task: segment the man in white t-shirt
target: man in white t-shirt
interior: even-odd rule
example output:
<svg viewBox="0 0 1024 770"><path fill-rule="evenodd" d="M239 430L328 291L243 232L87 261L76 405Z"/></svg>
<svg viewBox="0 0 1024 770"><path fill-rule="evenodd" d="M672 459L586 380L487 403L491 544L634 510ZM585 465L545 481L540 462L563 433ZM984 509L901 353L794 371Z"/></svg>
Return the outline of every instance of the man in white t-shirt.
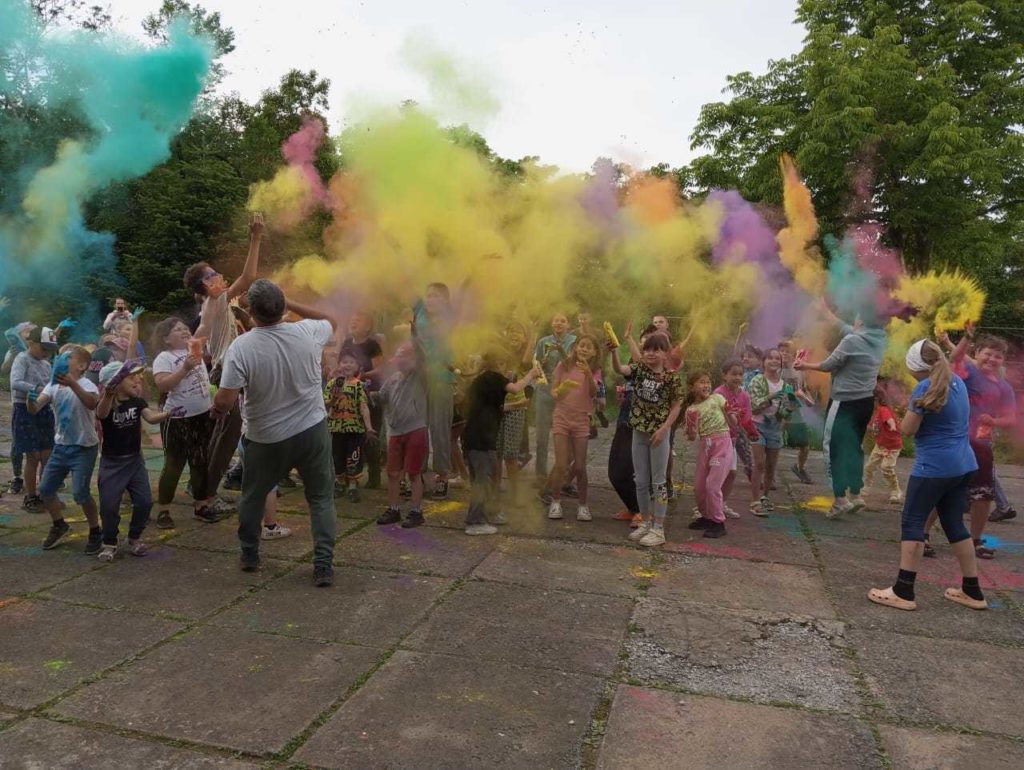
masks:
<svg viewBox="0 0 1024 770"><path fill-rule="evenodd" d="M322 312L287 300L280 288L269 280L258 279L248 289L249 308L255 328L233 341L224 358L220 387L214 399L214 414L221 418L236 408L240 390L245 389L246 434L243 443L245 454L241 496L238 507L242 570L253 571L259 568L259 548L265 497L288 470L295 466L303 479L306 499L309 505L314 549L314 584L328 587L333 581L332 557L335 534L334 469L323 395L321 364L323 349L332 339L337 323ZM292 324L282 320L287 310L307 319Z"/></svg>
<svg viewBox="0 0 1024 770"><path fill-rule="evenodd" d="M249 252L241 275L229 286L222 275L205 262L193 264L184 273L184 283L188 289L203 298L199 324L193 336L205 338L212 365L210 379L214 385L219 385L224 355L238 334L235 318L230 302L248 290L257 276L259 259L260 242L264 225L262 215L256 213L251 220ZM211 493L215 493L237 447L241 434L241 416L237 405L214 429L209 452L210 459L208 482Z"/></svg>

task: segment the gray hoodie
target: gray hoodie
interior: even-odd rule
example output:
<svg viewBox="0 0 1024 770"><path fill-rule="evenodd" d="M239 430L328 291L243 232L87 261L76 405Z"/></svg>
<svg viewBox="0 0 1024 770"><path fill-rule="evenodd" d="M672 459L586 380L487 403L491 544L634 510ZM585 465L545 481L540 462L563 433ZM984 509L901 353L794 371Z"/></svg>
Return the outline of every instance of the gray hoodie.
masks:
<svg viewBox="0 0 1024 770"><path fill-rule="evenodd" d="M849 401L872 397L887 343L885 329L866 327L856 330L845 323L841 327L844 336L833 352L821 364L821 370L830 373L832 378L830 398L835 401Z"/></svg>

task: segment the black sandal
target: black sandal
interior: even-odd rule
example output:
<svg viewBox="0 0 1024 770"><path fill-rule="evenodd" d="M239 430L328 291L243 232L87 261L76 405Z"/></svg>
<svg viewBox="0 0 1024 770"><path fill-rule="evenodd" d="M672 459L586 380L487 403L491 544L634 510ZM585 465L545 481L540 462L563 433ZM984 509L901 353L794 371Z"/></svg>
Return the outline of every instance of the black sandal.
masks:
<svg viewBox="0 0 1024 770"><path fill-rule="evenodd" d="M927 535L924 541L923 557L934 558L936 557L936 552L934 548L930 543L929 537L928 539Z"/></svg>
<svg viewBox="0 0 1024 770"><path fill-rule="evenodd" d="M994 549L986 547L983 540L979 539L974 541L976 558L988 560L994 559L995 553Z"/></svg>

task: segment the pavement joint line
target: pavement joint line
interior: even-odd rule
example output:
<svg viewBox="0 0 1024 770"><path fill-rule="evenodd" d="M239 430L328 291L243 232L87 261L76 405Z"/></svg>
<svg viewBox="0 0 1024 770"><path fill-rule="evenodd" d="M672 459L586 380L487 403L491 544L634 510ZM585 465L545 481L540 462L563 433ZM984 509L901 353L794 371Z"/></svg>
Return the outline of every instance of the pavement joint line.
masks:
<svg viewBox="0 0 1024 770"><path fill-rule="evenodd" d="M290 567L271 576L266 580L248 587L238 596L203 616L186 622L177 630L134 653L80 680L70 687L31 709L21 710L19 717L0 729L0 733L16 722L20 722L30 717L45 715L50 708L94 683L100 681L110 674L127 667L166 645L175 642L206 623L211 618L234 607L265 584L281 578L298 568L298 564ZM115 612L120 610L103 608L96 611Z"/></svg>
<svg viewBox="0 0 1024 770"><path fill-rule="evenodd" d="M274 760L290 762L292 756L358 692L393 656L401 647L402 643L422 625L424 624L437 608L447 601L449 597L460 589L465 582L464 578L456 578L431 604L418 620L374 661L366 671L353 681L343 694L333 701L324 709L302 730L288 741L282 750L273 755Z"/></svg>
<svg viewBox="0 0 1024 770"><path fill-rule="evenodd" d="M862 720L871 734L875 750L875 757L882 770L892 770L892 760L887 751L876 721L878 714L886 712L884 706L877 700L868 685L866 676L860 664L856 650L849 644L835 645L830 640L830 645L840 650L847 664L847 669L853 680L855 692L863 710ZM791 485L787 483L787 492L794 505L794 512L801 526L801 530L810 548L818 570L825 594L833 608L836 619L846 627L850 627L849 619L842 613L831 577L821 553L816 534L807 521L808 509L795 499Z"/></svg>

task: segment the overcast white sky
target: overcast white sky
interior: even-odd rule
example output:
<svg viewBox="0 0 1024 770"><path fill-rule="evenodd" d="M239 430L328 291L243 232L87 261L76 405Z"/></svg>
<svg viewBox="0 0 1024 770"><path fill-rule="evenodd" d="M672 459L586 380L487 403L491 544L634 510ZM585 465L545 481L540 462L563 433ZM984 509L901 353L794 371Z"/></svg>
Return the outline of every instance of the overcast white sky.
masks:
<svg viewBox="0 0 1024 770"><path fill-rule="evenodd" d="M516 159L529 154L572 171L587 170L595 158L604 154L640 167L663 161L677 166L692 157L688 139L703 103L720 99L726 75L746 70L762 73L769 59L785 57L799 50L804 30L793 23L797 0L720 0L698 4L689 0L477 0L336 0L308 1L199 0L204 7L221 12L223 22L236 31L236 51L224 61L229 73L225 87L253 100L290 68L314 69L331 80L331 131L338 131L353 112L353 105L367 99L390 105L409 98L430 102L424 79L404 64L400 50L408 38L426 39L457 60L469 75L489 83L501 110L488 118L471 121L499 154ZM158 0L110 0L117 29L141 36L140 20L158 5Z"/></svg>

